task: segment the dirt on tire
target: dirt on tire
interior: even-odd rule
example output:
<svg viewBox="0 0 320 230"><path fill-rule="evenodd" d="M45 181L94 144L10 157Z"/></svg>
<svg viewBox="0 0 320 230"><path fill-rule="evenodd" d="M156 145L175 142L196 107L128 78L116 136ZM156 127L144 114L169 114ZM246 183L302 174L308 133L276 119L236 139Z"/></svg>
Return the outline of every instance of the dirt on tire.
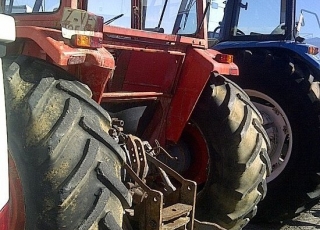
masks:
<svg viewBox="0 0 320 230"><path fill-rule="evenodd" d="M205 186L198 196L196 211L196 217L200 220L214 222L227 229L242 229L256 213L258 202L266 195L266 178L271 169L269 159L267 153L269 142L267 135L262 127L262 117L250 101L248 97L236 84L219 75L211 77L210 82L205 89L196 108L192 119L199 125L208 144L210 155L209 172L207 181Z"/></svg>
<svg viewBox="0 0 320 230"><path fill-rule="evenodd" d="M96 103L90 98L91 94L87 87L75 81L63 70L38 59L22 56L15 59L4 58L4 73L8 127L9 151L15 161L22 184L26 213L26 229L84 229L121 229L124 208L130 207L132 198L122 181L121 165L125 159L125 155L121 148L107 133L110 126L110 116Z"/></svg>

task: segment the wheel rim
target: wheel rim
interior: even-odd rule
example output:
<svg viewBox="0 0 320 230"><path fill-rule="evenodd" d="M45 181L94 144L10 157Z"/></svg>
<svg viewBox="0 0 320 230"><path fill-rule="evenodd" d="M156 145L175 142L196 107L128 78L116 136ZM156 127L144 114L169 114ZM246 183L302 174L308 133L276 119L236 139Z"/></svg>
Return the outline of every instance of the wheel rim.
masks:
<svg viewBox="0 0 320 230"><path fill-rule="evenodd" d="M263 93L255 90L245 89L246 93L250 96L250 98L253 103L257 108L261 114L263 118L263 126L265 129L270 140L271 147L268 153L271 162L272 170L271 175L267 178L267 182L271 181L278 177L284 170L291 156L293 138L291 126L289 120L287 116L279 104L270 97Z"/></svg>
<svg viewBox="0 0 320 230"><path fill-rule="evenodd" d="M201 131L197 124L193 122L188 122L185 128L179 141L176 145L170 147L169 152L173 157L177 157L179 160L175 163L169 160L166 160L166 163L172 168L180 173L185 177L196 182L200 185L206 182L208 172L209 154L207 144Z"/></svg>

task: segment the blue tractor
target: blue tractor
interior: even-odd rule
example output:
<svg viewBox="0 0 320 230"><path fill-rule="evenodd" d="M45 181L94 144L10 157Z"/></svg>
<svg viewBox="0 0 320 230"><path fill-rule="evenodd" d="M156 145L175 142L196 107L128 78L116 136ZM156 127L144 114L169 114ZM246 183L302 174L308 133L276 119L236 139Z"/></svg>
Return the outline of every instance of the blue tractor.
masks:
<svg viewBox="0 0 320 230"><path fill-rule="evenodd" d="M264 127L271 141L271 148L268 153L271 159L272 171L268 179L268 192L265 199L259 204L256 220L263 221L278 221L295 216L319 202L320 192L320 97L320 57L319 53L320 39L320 0L314 0L221 0L212 0L208 20L208 28L209 46L217 50L233 55L235 63L239 66L240 77L229 77L246 91L264 118Z"/></svg>

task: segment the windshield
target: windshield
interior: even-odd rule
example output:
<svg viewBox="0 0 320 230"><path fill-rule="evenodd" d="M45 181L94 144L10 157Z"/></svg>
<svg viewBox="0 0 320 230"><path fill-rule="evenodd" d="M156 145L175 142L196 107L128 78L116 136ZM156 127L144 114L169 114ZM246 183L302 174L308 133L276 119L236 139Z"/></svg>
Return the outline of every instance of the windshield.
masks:
<svg viewBox="0 0 320 230"><path fill-rule="evenodd" d="M192 34L196 32L197 28L196 0L142 0L143 9L142 20L142 28L145 30L170 34ZM104 1L88 0L88 11L98 15L103 16L105 21L109 21L108 25L113 25L122 27L131 28L131 0L112 1ZM115 18L118 19L111 20Z"/></svg>
<svg viewBox="0 0 320 230"><path fill-rule="evenodd" d="M235 25L232 27L231 36L246 36L281 34L286 33L283 26L285 21L285 4L282 4L281 0L243 0L239 5L239 14L235 21ZM223 22L224 12L226 5L227 1L221 0L213 0L211 6L210 10L209 23L208 27L209 29L209 37L219 37L218 34Z"/></svg>
<svg viewBox="0 0 320 230"><path fill-rule="evenodd" d="M238 36L246 35L269 34L284 34L284 29L282 28L284 24L285 20L285 9L281 9L281 1L277 0L245 0L243 4L247 6L241 7L240 12L238 23L236 30L233 35Z"/></svg>
<svg viewBox="0 0 320 230"><path fill-rule="evenodd" d="M60 5L60 0L5 0L1 2L4 2L5 7L4 12L8 14L15 13L34 13L49 12L53 12L58 10Z"/></svg>

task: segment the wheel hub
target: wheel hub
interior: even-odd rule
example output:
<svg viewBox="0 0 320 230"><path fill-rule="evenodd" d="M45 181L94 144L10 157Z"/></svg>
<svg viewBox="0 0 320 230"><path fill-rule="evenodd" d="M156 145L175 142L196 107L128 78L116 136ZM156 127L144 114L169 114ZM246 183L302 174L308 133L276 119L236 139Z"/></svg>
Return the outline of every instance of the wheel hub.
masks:
<svg viewBox="0 0 320 230"><path fill-rule="evenodd" d="M188 122L178 143L175 145L169 147L169 152L172 156L177 158L177 160L168 160L166 163L175 170L182 174L187 178L195 181L200 185L206 181L208 172L207 169L209 161L209 153L206 141L200 129L196 124L192 122Z"/></svg>
<svg viewBox="0 0 320 230"><path fill-rule="evenodd" d="M267 179L268 183L274 179L279 176L286 166L290 158L292 149L292 145L293 139L291 126L288 118L286 114L278 103L270 97L263 93L258 91L252 90L245 90L250 97L252 102L257 108L261 114L263 118L263 126L265 129L270 140L271 147L268 153L271 161L272 166L272 170L271 174Z"/></svg>

